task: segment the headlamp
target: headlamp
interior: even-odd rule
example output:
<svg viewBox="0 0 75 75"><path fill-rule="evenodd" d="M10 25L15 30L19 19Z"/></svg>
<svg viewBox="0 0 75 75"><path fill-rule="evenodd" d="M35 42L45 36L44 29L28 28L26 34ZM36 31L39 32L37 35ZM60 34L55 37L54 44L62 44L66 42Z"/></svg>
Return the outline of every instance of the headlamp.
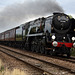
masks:
<svg viewBox="0 0 75 75"><path fill-rule="evenodd" d="M52 39L54 40L56 38L55 35L52 35Z"/></svg>
<svg viewBox="0 0 75 75"><path fill-rule="evenodd" d="M58 43L59 42L55 41L52 43L55 48L58 44Z"/></svg>
<svg viewBox="0 0 75 75"><path fill-rule="evenodd" d="M74 41L75 39L75 37L72 37L72 41Z"/></svg>
<svg viewBox="0 0 75 75"><path fill-rule="evenodd" d="M75 47L75 43L73 43L73 47Z"/></svg>

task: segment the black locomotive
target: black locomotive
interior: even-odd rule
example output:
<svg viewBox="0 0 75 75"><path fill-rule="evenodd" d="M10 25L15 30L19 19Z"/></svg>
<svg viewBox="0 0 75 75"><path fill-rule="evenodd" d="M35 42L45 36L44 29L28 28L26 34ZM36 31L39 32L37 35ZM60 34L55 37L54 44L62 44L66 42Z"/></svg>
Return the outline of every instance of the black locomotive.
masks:
<svg viewBox="0 0 75 75"><path fill-rule="evenodd" d="M20 26L6 31L2 33L0 33L0 44L2 44L14 47L21 48L26 50L30 50L34 52L34 51L36 52L40 52L41 54L45 53L46 54L54 55L61 54L67 54L68 58L70 55L70 51L71 53L70 49L73 47L75 47L75 20L72 18L71 20L69 16L63 13L54 13L53 15L45 18L44 17L42 18L37 19L33 21L31 21L21 25Z"/></svg>

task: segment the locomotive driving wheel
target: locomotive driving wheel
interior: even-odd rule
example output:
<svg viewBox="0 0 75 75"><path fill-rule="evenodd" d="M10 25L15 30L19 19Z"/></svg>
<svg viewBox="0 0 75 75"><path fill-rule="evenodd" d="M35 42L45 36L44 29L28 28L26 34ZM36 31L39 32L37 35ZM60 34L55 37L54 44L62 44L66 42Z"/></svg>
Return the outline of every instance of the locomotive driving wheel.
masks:
<svg viewBox="0 0 75 75"><path fill-rule="evenodd" d="M67 53L67 54L68 59L71 55L70 53Z"/></svg>
<svg viewBox="0 0 75 75"><path fill-rule="evenodd" d="M38 44L36 44L36 48L35 49L36 53L39 53L40 51L40 45Z"/></svg>
<svg viewBox="0 0 75 75"><path fill-rule="evenodd" d="M70 49L72 48L67 48L67 52L66 52L68 59L71 55L71 53Z"/></svg>
<svg viewBox="0 0 75 75"><path fill-rule="evenodd" d="M31 47L31 51L34 52L35 50L35 44L32 44Z"/></svg>
<svg viewBox="0 0 75 75"><path fill-rule="evenodd" d="M42 45L40 45L40 53L43 54L44 54L45 50L45 47Z"/></svg>

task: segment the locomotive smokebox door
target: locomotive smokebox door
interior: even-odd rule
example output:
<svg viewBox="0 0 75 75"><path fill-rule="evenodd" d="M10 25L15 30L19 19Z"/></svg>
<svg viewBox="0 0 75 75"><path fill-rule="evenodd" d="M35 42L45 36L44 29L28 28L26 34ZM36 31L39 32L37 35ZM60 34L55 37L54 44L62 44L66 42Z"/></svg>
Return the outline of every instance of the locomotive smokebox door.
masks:
<svg viewBox="0 0 75 75"><path fill-rule="evenodd" d="M69 31L71 27L70 20L69 16L65 14L61 13L60 14L54 13L52 24L54 29L57 33L65 33Z"/></svg>

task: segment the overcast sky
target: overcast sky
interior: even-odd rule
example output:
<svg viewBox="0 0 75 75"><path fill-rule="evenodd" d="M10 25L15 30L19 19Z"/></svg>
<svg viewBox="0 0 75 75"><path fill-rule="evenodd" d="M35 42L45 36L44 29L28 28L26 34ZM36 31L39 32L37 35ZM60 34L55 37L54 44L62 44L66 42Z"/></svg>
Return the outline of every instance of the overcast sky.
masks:
<svg viewBox="0 0 75 75"><path fill-rule="evenodd" d="M43 15L37 12L40 12L40 11L37 11L34 13L32 12L32 13L30 13L30 11L29 11L30 9L29 10L26 10L27 12L24 11L23 13L23 10L24 8L27 8L28 9L27 7L27 5L25 7L24 4L26 4L26 2L29 2L32 3L31 1L36 1L36 0L0 0L0 32L2 32L6 30L13 28L14 27L18 26L19 24L23 23L25 18L25 19L26 22L25 16L24 15L21 15L21 18L20 17L18 17L18 15L20 15L20 13L23 14L26 13L26 15L27 15L28 12L31 15L30 17L29 16L26 16L27 20L33 16L34 17L36 15L36 13L38 14L38 17L41 15L42 17L43 15L47 15L48 14L49 15L49 12L51 13L52 11L56 11L56 9L61 9L60 11L62 11L62 8L66 14L68 14L72 15L75 18L75 0L51 0L52 3L53 3L53 1L54 1L54 5L50 6L51 12L49 11L49 8L46 10L47 7L49 7L47 5L46 6L44 2L45 2L45 0L37 0L37 1L40 1L38 3L36 3L36 5L33 6L36 6L39 3L40 3L39 6L40 7L40 4L44 5L44 8L42 7L39 9L38 10L43 9L43 10L41 10L41 12L44 12L44 10L45 10L45 13L43 13ZM35 11L35 7L32 7L33 4L35 3L32 4L30 7L32 7L32 10ZM55 8L55 5L60 8ZM14 11L17 16L15 17L15 15L14 15ZM54 9L52 10L51 7L53 8L54 7ZM17 11L19 12L20 11L20 13L17 13ZM46 1L50 1L50 0L46 0ZM23 9L21 9L21 7L23 7ZM48 3L49 4L48 2L46 2L46 4ZM18 21L18 18L20 18ZM17 19L16 17L18 17ZM38 8L36 7L36 8ZM10 10L12 10L10 11ZM48 11L48 13L47 12ZM35 14L33 15L33 14ZM43 1L44 1L44 2ZM43 2L43 3L42 2ZM56 3L55 3L56 2ZM29 3L28 3L29 4ZM23 5L22 4L23 4ZM60 6L60 7L59 7ZM45 8L46 7L46 8ZM20 9L19 9L20 8ZM45 9L44 9L45 8ZM20 11L21 10L21 11ZM57 10L58 11L58 10ZM12 12L13 11L13 12ZM22 12L21 11L22 11ZM8 14L9 13L9 14ZM10 13L11 13L11 14ZM33 13L33 14L32 14ZM45 14L46 13L46 14ZM32 15L31 14L32 14ZM23 17L24 16L24 17ZM36 16L37 17L37 16ZM22 19L23 18L23 19Z"/></svg>
<svg viewBox="0 0 75 75"><path fill-rule="evenodd" d="M60 4L61 7L63 7L63 9L65 10L65 12L70 14L75 14L75 10L74 10L75 9L75 0L56 0ZM28 0L0 0L0 10L9 5L14 4L14 3L23 3L24 1L28 1ZM36 0L33 0L33 1L36 1ZM30 0L29 0L30 1Z"/></svg>
<svg viewBox="0 0 75 75"><path fill-rule="evenodd" d="M63 7L64 11L69 14L74 14L74 18L75 16L75 0L55 0L61 5L59 6Z"/></svg>

